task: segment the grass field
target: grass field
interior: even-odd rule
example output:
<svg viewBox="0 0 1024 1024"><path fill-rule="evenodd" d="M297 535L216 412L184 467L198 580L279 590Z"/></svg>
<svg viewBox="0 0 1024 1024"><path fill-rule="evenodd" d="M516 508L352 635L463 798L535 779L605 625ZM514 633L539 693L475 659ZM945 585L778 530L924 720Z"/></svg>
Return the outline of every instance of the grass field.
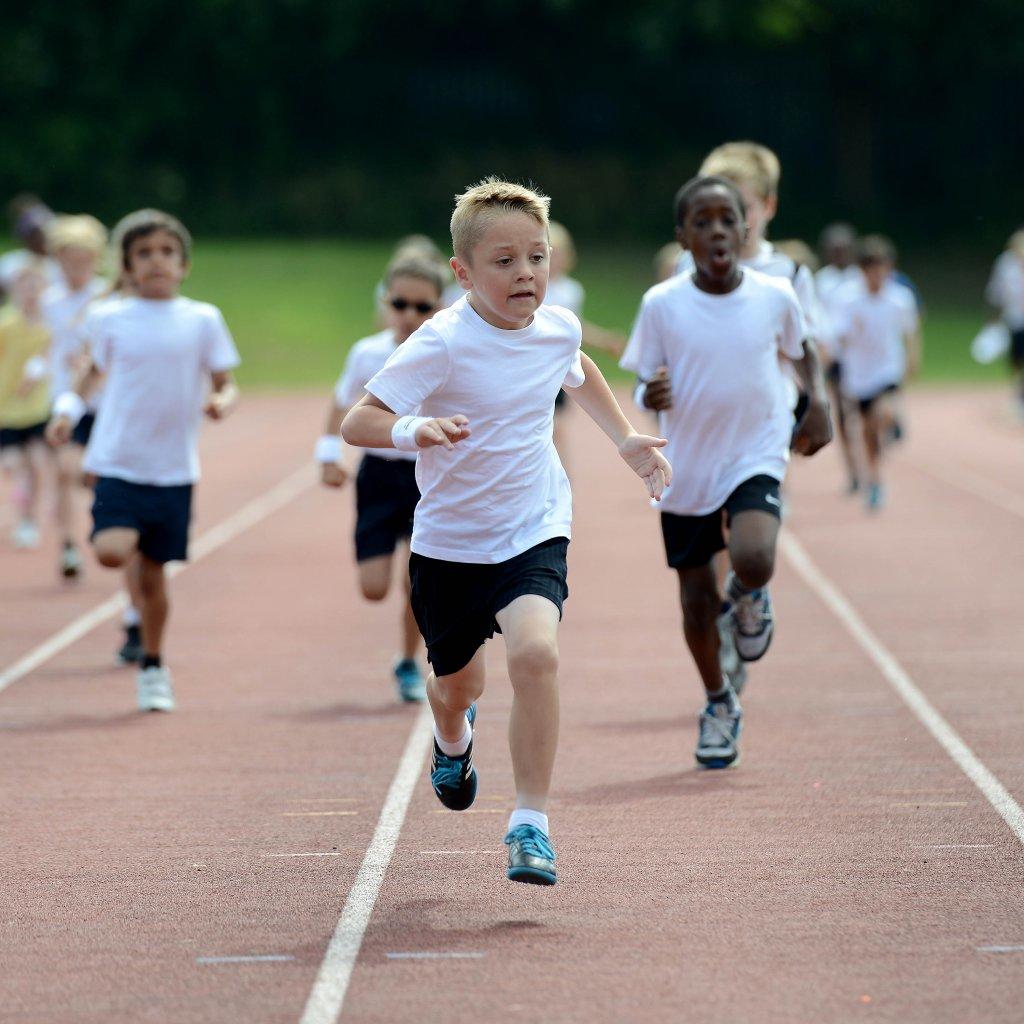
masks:
<svg viewBox="0 0 1024 1024"><path fill-rule="evenodd" d="M185 291L194 297L209 300L222 308L244 356L239 378L244 385L261 387L328 386L339 373L348 346L374 329L373 290L391 251L388 243L356 241L244 241L201 241L197 247L193 272ZM1005 380L1003 364L985 367L972 362L967 349L985 314L980 301L981 285L959 273L950 274L946 263L931 268L925 260L906 260L907 269L919 284L927 306L923 379L930 382ZM582 247L577 275L587 289L586 316L601 326L627 333L643 293L650 283L652 251ZM606 358L601 360L605 369L619 375Z"/></svg>

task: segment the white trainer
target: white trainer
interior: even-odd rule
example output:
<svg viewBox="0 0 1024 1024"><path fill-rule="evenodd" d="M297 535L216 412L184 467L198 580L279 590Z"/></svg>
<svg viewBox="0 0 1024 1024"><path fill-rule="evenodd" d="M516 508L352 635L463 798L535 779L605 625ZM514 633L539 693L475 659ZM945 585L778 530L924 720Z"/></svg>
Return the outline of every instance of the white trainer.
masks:
<svg viewBox="0 0 1024 1024"><path fill-rule="evenodd" d="M165 666L145 668L139 671L136 678L137 686L137 698L139 710L144 711L159 711L168 712L174 710L175 705L170 672Z"/></svg>
<svg viewBox="0 0 1024 1024"><path fill-rule="evenodd" d="M81 575L83 567L83 559L77 547L72 544L66 544L62 549L59 564L59 571L64 578L73 579Z"/></svg>
<svg viewBox="0 0 1024 1024"><path fill-rule="evenodd" d="M17 549L28 550L38 548L40 543L40 532L38 526L33 520L26 518L20 520L13 530L11 535L13 544Z"/></svg>
<svg viewBox="0 0 1024 1024"><path fill-rule="evenodd" d="M719 638L719 659L721 671L725 681L730 684L737 695L743 691L747 677L747 670L745 662L741 659L735 643L734 632L733 610L731 606L718 616L717 623Z"/></svg>
<svg viewBox="0 0 1024 1024"><path fill-rule="evenodd" d="M731 602L734 627L733 638L739 657L745 662L756 661L764 655L770 645L774 628L773 610L767 587L752 591L743 591L734 573L730 573L726 587L727 599Z"/></svg>

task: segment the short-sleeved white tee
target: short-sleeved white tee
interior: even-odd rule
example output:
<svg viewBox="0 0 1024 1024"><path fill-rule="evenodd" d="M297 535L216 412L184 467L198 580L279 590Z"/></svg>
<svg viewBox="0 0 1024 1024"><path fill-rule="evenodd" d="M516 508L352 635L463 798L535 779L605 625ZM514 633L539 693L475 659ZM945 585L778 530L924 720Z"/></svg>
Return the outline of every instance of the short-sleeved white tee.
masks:
<svg viewBox="0 0 1024 1024"><path fill-rule="evenodd" d="M198 431L211 373L229 370L239 364L238 353L220 311L214 306L182 297L161 301L131 297L104 303L86 314L83 330L95 365L106 377L105 392L83 463L87 472L137 483L169 486L191 483L199 478Z"/></svg>
<svg viewBox="0 0 1024 1024"><path fill-rule="evenodd" d="M857 399L871 398L889 386L901 383L906 371L905 338L917 330L918 322L917 302L912 291L890 278L878 293L872 295L863 279L845 286L835 294L832 313L840 343L842 366L841 388L847 396Z"/></svg>
<svg viewBox="0 0 1024 1024"><path fill-rule="evenodd" d="M673 395L673 408L659 414L659 428L670 443L663 452L673 467L673 480L661 498L660 510L680 515L705 515L720 509L734 488L753 476L765 474L782 481L787 466L793 420L778 356L801 359L806 328L798 298L789 282L745 268L740 286L725 296L703 292L694 283L692 275L679 275L651 288L644 297L631 340L637 355L637 372L645 379L666 365Z"/></svg>
<svg viewBox="0 0 1024 1024"><path fill-rule="evenodd" d="M350 350L342 373L335 386L335 403L340 408L350 408L359 402L365 394L365 386L383 367L398 347L393 330L388 329L356 342ZM397 450L393 448L379 449L367 448L365 454L393 461L416 461L416 453Z"/></svg>
<svg viewBox="0 0 1024 1024"><path fill-rule="evenodd" d="M578 317L582 317L585 295L584 287L580 282L570 277L564 275L558 278L549 279L544 301L544 305L558 306L568 309Z"/></svg>
<svg viewBox="0 0 1024 1024"><path fill-rule="evenodd" d="M501 330L486 323L464 297L449 308L438 313L397 349L384 368L367 383L366 390L399 415L467 416L473 434L450 450L432 446L419 451L416 472L421 498L415 513L411 550L423 556L455 562L489 564L503 562L544 541L571 535L572 493L552 441L554 402L560 387L578 387L585 381L580 352L581 324L571 311L545 304L536 311L530 324L521 330Z"/></svg>
<svg viewBox="0 0 1024 1024"><path fill-rule="evenodd" d="M1024 330L1024 260L1011 251L1006 251L1000 255L994 264L986 290L986 299L1000 311L1003 319L1009 329L1014 332Z"/></svg>
<svg viewBox="0 0 1024 1024"><path fill-rule="evenodd" d="M42 299L42 313L51 333L51 345L49 355L51 393L56 396L73 387L78 359L83 352L85 345L82 330L83 315L86 307L105 291L109 284L101 278L95 278L83 288L73 292L64 281L45 289Z"/></svg>
<svg viewBox="0 0 1024 1024"><path fill-rule="evenodd" d="M0 258L0 287L9 290L18 274L28 265L40 266L47 285L55 285L63 282L64 278L58 262L51 257L41 257L25 249L18 249L3 254Z"/></svg>

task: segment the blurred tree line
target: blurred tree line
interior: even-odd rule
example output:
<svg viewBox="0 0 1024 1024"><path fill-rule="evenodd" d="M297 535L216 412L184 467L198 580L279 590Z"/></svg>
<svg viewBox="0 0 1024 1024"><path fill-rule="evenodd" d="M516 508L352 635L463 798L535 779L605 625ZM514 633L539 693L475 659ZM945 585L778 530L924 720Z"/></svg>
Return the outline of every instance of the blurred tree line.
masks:
<svg viewBox="0 0 1024 1024"><path fill-rule="evenodd" d="M91 210L109 220L140 204L174 209L203 231L397 234L416 229L443 234L452 193L488 172L533 179L554 196L556 214L582 236L658 240L670 232L670 198L709 147L728 138L754 138L776 148L783 162L784 231L814 236L824 220L840 217L919 240L962 237L999 243L1024 216L1024 4L1019 0L975 0L969 7L904 0L523 0L514 4L461 0L438 4L398 0L151 0L145 3L39 0L0 12L1 194L33 189L61 210Z"/></svg>

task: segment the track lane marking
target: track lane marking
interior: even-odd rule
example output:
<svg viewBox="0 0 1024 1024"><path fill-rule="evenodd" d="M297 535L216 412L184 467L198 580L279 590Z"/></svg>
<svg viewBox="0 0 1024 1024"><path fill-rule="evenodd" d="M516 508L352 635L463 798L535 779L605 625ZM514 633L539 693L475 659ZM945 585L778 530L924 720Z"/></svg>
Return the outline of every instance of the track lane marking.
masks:
<svg viewBox="0 0 1024 1024"><path fill-rule="evenodd" d="M911 457L906 455L900 461L923 474L941 483L954 487L978 499L1024 519L1024 496L1017 493L961 465L957 465L955 472L950 472L928 463L922 463Z"/></svg>
<svg viewBox="0 0 1024 1024"><path fill-rule="evenodd" d="M428 752L433 733L433 719L428 706L424 705L413 725L380 814L376 828L344 905L304 1009L300 1024L335 1024L340 1014L359 952L380 888L396 847L411 798Z"/></svg>
<svg viewBox="0 0 1024 1024"><path fill-rule="evenodd" d="M876 666L891 687L966 776L980 791L1012 831L1020 843L1024 846L1024 811L1002 783L984 764L931 703L892 654L868 626L851 604L817 566L799 541L788 531L779 537L779 546L784 556L802 579L830 610Z"/></svg>
<svg viewBox="0 0 1024 1024"><path fill-rule="evenodd" d="M167 578L173 578L236 538L250 528L284 507L315 483L315 474L305 465L201 535L190 546L190 562L171 564L167 571ZM72 645L99 625L112 618L127 606L127 595L122 589L56 632L0 673L0 693Z"/></svg>

